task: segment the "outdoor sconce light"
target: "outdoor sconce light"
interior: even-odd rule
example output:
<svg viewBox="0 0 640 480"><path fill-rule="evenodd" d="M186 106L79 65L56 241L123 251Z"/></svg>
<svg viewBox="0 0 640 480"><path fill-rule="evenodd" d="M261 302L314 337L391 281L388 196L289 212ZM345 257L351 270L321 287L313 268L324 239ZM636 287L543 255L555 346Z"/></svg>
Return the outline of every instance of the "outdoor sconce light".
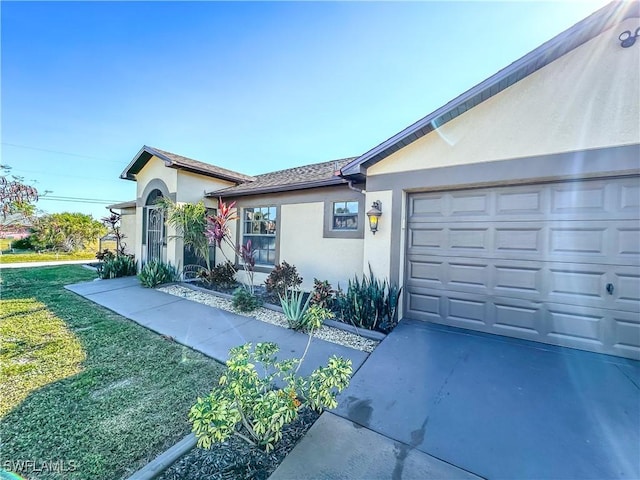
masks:
<svg viewBox="0 0 640 480"><path fill-rule="evenodd" d="M371 232L375 235L375 234L378 229L378 222L379 218L382 214L381 207L381 202L378 200L373 202L372 207L366 214L367 214L369 220L369 224Z"/></svg>

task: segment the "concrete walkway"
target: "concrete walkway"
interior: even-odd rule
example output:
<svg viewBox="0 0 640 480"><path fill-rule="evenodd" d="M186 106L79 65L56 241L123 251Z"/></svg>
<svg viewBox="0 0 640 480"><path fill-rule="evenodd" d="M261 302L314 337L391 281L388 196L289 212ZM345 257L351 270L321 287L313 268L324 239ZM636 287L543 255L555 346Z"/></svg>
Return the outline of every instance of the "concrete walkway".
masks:
<svg viewBox="0 0 640 480"><path fill-rule="evenodd" d="M177 342L201 352L223 363L227 360L229 351L233 347L249 342L255 343L268 341L277 343L280 347L279 358L301 358L308 340L307 335L260 321L254 318L239 315L152 289L142 287L136 277L126 277L109 280L99 280L65 286L66 288L137 323L158 333L171 337ZM328 358L334 354L352 360L354 373L369 355L364 352L314 338L300 370L300 374L307 375L320 366L326 365Z"/></svg>

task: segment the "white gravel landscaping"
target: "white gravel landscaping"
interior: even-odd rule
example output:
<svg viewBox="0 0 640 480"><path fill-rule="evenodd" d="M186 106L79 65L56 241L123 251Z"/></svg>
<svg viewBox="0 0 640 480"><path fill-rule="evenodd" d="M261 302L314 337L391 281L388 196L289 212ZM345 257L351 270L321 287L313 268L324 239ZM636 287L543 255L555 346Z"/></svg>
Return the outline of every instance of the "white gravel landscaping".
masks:
<svg viewBox="0 0 640 480"><path fill-rule="evenodd" d="M234 308L231 301L211 293L197 291L178 285L171 285L169 286L159 287L158 290L169 294L245 316L252 317L264 322L279 326L284 328L288 328L288 324L286 318L283 313L275 311L262 307L252 312L247 313L238 311ZM373 351L379 342L336 328L323 325L319 330L313 333L314 337L327 341L369 353Z"/></svg>

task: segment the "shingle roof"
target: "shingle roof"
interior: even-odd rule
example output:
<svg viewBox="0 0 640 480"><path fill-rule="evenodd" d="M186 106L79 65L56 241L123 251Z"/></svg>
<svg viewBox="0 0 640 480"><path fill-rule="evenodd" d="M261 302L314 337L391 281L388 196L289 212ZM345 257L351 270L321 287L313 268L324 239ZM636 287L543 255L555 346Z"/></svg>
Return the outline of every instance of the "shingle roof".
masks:
<svg viewBox="0 0 640 480"><path fill-rule="evenodd" d="M152 156L156 156L164 161L167 167L180 169L207 176L218 178L236 183L240 183L254 180L254 177L233 171L186 157L145 145L138 153L123 172L120 177L124 179L135 180L135 176L144 166Z"/></svg>
<svg viewBox="0 0 640 480"><path fill-rule="evenodd" d="M356 157L347 158L292 168L263 174L255 176L255 180L235 186L207 193L206 196L215 197L228 197L294 190L306 189L316 187L346 183L346 181L335 174Z"/></svg>

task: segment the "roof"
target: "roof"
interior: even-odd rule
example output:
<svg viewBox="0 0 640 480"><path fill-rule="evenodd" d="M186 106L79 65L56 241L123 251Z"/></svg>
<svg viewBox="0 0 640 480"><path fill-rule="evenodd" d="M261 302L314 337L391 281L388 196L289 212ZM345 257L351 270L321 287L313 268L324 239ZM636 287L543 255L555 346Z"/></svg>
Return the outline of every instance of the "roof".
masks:
<svg viewBox="0 0 640 480"><path fill-rule="evenodd" d="M356 157L347 158L308 165L257 175L254 181L206 193L207 197L230 197L306 189L334 185L345 184L347 181L337 175L338 171Z"/></svg>
<svg viewBox="0 0 640 480"><path fill-rule="evenodd" d="M343 176L361 179L365 174L365 169L420 138L526 77L610 28L628 18L640 17L640 3L635 1L629 2L612 2L567 30L558 35L510 65L428 115L352 161L340 171Z"/></svg>
<svg viewBox="0 0 640 480"><path fill-rule="evenodd" d="M202 175L229 181L236 183L240 183L253 180L253 177L203 162L145 145L142 148L125 169L120 176L120 178L135 181L135 175L140 172L153 155L165 162L165 166L183 170Z"/></svg>
<svg viewBox="0 0 640 480"><path fill-rule="evenodd" d="M136 207L136 201L134 200L130 200L132 201L128 201L114 204L106 206L105 208L110 210L113 209L122 209Z"/></svg>

